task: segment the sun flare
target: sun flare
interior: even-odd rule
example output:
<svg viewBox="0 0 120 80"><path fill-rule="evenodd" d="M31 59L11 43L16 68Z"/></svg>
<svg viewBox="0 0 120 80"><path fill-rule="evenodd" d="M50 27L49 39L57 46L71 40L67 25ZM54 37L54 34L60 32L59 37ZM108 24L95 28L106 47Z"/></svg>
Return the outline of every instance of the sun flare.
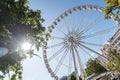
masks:
<svg viewBox="0 0 120 80"><path fill-rule="evenodd" d="M31 48L31 44L28 42L24 42L22 45L22 49L25 50L29 50Z"/></svg>

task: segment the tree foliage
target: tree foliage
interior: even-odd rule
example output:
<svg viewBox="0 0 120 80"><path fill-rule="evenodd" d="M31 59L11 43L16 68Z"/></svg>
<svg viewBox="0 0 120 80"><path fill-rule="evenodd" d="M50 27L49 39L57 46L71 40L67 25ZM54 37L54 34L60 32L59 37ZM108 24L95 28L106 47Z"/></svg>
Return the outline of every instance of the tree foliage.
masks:
<svg viewBox="0 0 120 80"><path fill-rule="evenodd" d="M17 62L17 63L13 65L14 64L7 64L9 63L5 60L2 60L2 62L0 61L1 62L0 67L0 71L2 72L0 76L0 79L3 80L4 80L4 79L7 75L8 79L9 80L22 80L22 74L23 68L21 62Z"/></svg>
<svg viewBox="0 0 120 80"><path fill-rule="evenodd" d="M86 73L88 77L90 75L93 73L97 74L96 75L101 73L107 71L105 68L98 63L97 58L95 60L89 59L87 63Z"/></svg>
<svg viewBox="0 0 120 80"><path fill-rule="evenodd" d="M109 61L108 65L109 63L108 67L110 70L114 70L120 72L120 57L119 53L116 53L118 52L114 49L111 49L109 52L108 57L109 57Z"/></svg>
<svg viewBox="0 0 120 80"><path fill-rule="evenodd" d="M4 79L4 78L7 74L9 77L9 80L22 80L22 65L21 61L26 58L26 55L22 53L30 54L29 55L31 56L33 54L33 50L31 49L27 51L22 50L21 47L21 43L23 43L25 41L29 42L36 47L37 50L39 50L39 47L44 45L44 40L43 40L45 28L42 26L42 22L44 22L44 20L41 16L41 12L42 11L38 10L35 11L29 8L29 1L27 0L1 0L0 3L0 47L3 47L8 49L8 54L1 58L0 59L0 72L3 74L0 74L0 78L1 80ZM9 73L10 73L12 72L11 76L9 76Z"/></svg>
<svg viewBox="0 0 120 80"><path fill-rule="evenodd" d="M38 50L39 45L40 46L41 46L43 38L42 39L42 34L44 30L44 28L41 23L45 20L40 16L41 11L40 10L34 11L31 9L29 9L28 2L28 0L17 0L19 1L13 0L1 0L0 5L0 37L2 37L0 41L1 41L0 46L3 46L13 50L17 46L19 46L20 42L24 41L25 40L29 41L30 42L36 46ZM16 45L14 47L13 44L14 44ZM16 44L14 43L18 43ZM11 46L12 45L12 48Z"/></svg>
<svg viewBox="0 0 120 80"><path fill-rule="evenodd" d="M76 80L76 77L73 73L68 76L68 80ZM80 76L79 79L80 80L82 80Z"/></svg>
<svg viewBox="0 0 120 80"><path fill-rule="evenodd" d="M105 17L108 18L109 18L109 14L112 13L114 13L115 14L114 19L117 19L119 17L120 7L120 0L105 0L105 1L107 5L107 7L105 9Z"/></svg>

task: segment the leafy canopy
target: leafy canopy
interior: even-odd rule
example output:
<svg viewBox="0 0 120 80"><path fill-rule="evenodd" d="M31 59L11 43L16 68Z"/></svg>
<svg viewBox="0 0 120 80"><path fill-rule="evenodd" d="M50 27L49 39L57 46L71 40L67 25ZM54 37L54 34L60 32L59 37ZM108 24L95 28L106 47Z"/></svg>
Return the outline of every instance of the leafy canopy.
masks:
<svg viewBox="0 0 120 80"><path fill-rule="evenodd" d="M110 70L114 70L118 72L120 72L120 57L119 53L116 53L118 52L114 49L111 49L109 52L108 56L109 58L109 65L107 65Z"/></svg>
<svg viewBox="0 0 120 80"><path fill-rule="evenodd" d="M105 17L108 18L109 18L109 14L112 13L114 13L115 14L114 19L117 19L119 17L120 7L120 0L103 0L106 2L107 6L105 9Z"/></svg>
<svg viewBox="0 0 120 80"><path fill-rule="evenodd" d="M22 53L26 53L30 55L34 54L33 53L33 51L31 48L29 51L25 51L21 49L21 44L25 41L29 42L33 45L34 45L37 50L39 50L39 47L44 45L44 38L43 40L45 28L42 25L42 24L44 21L44 20L41 16L41 12L42 11L38 10L35 11L29 8L29 1L27 0L0 0L0 47L3 47L8 49L8 54L1 58L0 59L0 72L1 72L0 76L0 80L4 80L4 76L5 77L8 75L9 79L7 80L22 80L22 63L21 61L26 58L26 54L24 54ZM13 74L9 74L9 73L13 72L11 73Z"/></svg>
<svg viewBox="0 0 120 80"><path fill-rule="evenodd" d="M94 73L97 75L103 72L107 71L105 68L98 63L97 58L93 60L91 59L89 59L86 66L87 66L86 71L87 76L88 76Z"/></svg>
<svg viewBox="0 0 120 80"><path fill-rule="evenodd" d="M28 4L28 0L17 0L19 1L13 0L1 0L0 5L0 37L3 37L0 40L1 41L0 46L2 46L6 47L10 49L13 48L12 50L17 47L18 47L20 43L21 45L21 42L25 40L30 42L34 45L35 45L38 50L40 45L41 46L42 45L42 41L43 41L42 35L45 29L42 25L41 23L45 20L41 17L40 13L42 12L40 10L34 11L33 10L29 8ZM16 43L18 44L15 44Z"/></svg>

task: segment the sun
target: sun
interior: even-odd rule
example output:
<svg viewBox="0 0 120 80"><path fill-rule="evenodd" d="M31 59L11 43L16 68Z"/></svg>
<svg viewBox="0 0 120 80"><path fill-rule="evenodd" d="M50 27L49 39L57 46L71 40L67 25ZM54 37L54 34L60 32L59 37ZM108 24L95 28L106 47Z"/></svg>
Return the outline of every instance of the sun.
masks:
<svg viewBox="0 0 120 80"><path fill-rule="evenodd" d="M30 49L31 48L31 44L28 42L24 42L22 45L22 49L26 51Z"/></svg>

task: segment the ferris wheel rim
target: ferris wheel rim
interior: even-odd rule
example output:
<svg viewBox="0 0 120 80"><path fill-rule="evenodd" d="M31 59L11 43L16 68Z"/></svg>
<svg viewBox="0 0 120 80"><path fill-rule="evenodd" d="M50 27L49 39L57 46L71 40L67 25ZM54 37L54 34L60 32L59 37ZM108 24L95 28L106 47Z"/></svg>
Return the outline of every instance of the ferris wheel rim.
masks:
<svg viewBox="0 0 120 80"><path fill-rule="evenodd" d="M72 14L72 12L84 10L95 10L100 12L104 12L106 10L104 8L99 6L93 5L84 5L80 6L74 7L64 12L54 20L55 21L51 24L50 28L51 27L50 31L49 29L47 33L51 33L51 30L55 28L55 26L62 20L60 19L64 19L64 17L68 16L70 14ZM114 16L116 16L112 13L111 12L108 16L116 22L116 24L120 24L119 19L119 18L114 19Z"/></svg>

